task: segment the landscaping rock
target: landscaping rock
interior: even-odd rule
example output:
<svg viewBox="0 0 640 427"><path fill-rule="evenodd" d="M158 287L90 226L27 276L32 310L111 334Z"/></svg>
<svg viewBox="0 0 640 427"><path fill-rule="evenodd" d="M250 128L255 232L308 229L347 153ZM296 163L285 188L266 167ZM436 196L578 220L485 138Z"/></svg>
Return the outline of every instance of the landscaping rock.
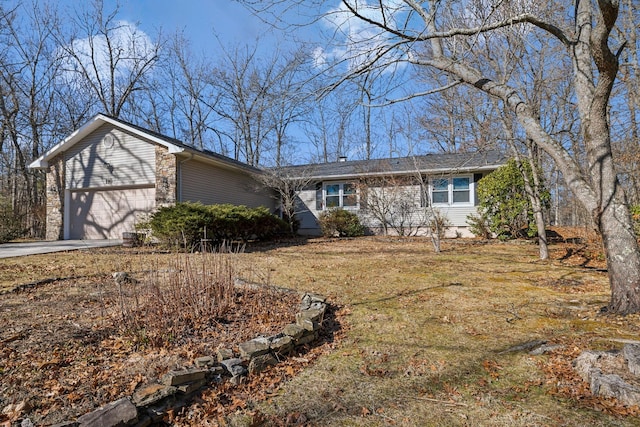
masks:
<svg viewBox="0 0 640 427"><path fill-rule="evenodd" d="M203 356L195 359L195 364L196 366L201 368L206 367L211 367L215 365L216 363L216 359L212 356Z"/></svg>
<svg viewBox="0 0 640 427"><path fill-rule="evenodd" d="M217 357L219 362L220 362L224 360L231 359L234 357L234 353L231 349L223 348L218 348L217 351Z"/></svg>
<svg viewBox="0 0 640 427"><path fill-rule="evenodd" d="M637 349L625 349L621 352L617 351L585 351L578 356L573 364L575 370L590 386L591 391L594 395L608 397L613 397L623 404L629 406L640 405L640 387L636 384L631 384L623 379L618 373L624 376L629 373L628 364L628 358L634 360L634 355Z"/></svg>
<svg viewBox="0 0 640 427"><path fill-rule="evenodd" d="M207 384L207 380L205 378L177 386L178 391L182 393L183 394L188 395L198 390L203 387Z"/></svg>
<svg viewBox="0 0 640 427"><path fill-rule="evenodd" d="M302 310L314 309L323 308L326 306L325 301L326 303L326 298L322 296L314 294L306 293L302 298L300 308Z"/></svg>
<svg viewBox="0 0 640 427"><path fill-rule="evenodd" d="M622 354L627 364L629 372L636 376L640 376L640 345L636 344L626 344L622 350Z"/></svg>
<svg viewBox="0 0 640 427"><path fill-rule="evenodd" d="M152 424L156 424L160 422L166 413L171 410L176 410L181 408L186 405L186 400L180 399L170 398L172 399L167 399L157 404L147 407L146 410L147 415L150 417Z"/></svg>
<svg viewBox="0 0 640 427"><path fill-rule="evenodd" d="M151 384L137 391L133 394L132 401L133 404L138 407L147 406L154 404L165 398L173 395L177 392L177 388L169 385Z"/></svg>
<svg viewBox="0 0 640 427"><path fill-rule="evenodd" d="M267 367L276 365L279 361L270 353L266 353L252 358L249 364L248 371L250 375L259 373L265 370Z"/></svg>
<svg viewBox="0 0 640 427"><path fill-rule="evenodd" d="M225 370L225 368L221 366L214 366L210 368L209 369L209 375L213 376L214 377L224 374Z"/></svg>
<svg viewBox="0 0 640 427"><path fill-rule="evenodd" d="M615 374L604 374L595 368L591 373L591 378L590 385L592 393L599 396L612 397L616 399L623 404L629 406L640 405L640 388L626 382L619 376Z"/></svg>
<svg viewBox="0 0 640 427"><path fill-rule="evenodd" d="M624 369L623 362L619 352L591 351L587 350L580 354L573 363L573 366L576 371L587 383L591 382L592 371L608 371L616 369Z"/></svg>
<svg viewBox="0 0 640 427"><path fill-rule="evenodd" d="M313 332L307 332L301 337L295 340L294 341L294 342L296 346L300 346L311 343L312 342L317 338L316 334Z"/></svg>
<svg viewBox="0 0 640 427"><path fill-rule="evenodd" d="M77 421L80 427L86 426L97 427L111 427L132 425L137 422L137 409L128 398L123 398L110 403L92 412L79 417Z"/></svg>
<svg viewBox="0 0 640 427"><path fill-rule="evenodd" d="M313 321L315 323L322 323L325 310L323 309L310 309L306 310L302 310L296 314L296 322L298 323L299 320L306 319Z"/></svg>
<svg viewBox="0 0 640 427"><path fill-rule="evenodd" d="M296 315L296 323L300 326L307 331L315 331L319 329L321 325L309 319L304 318L300 318Z"/></svg>
<svg viewBox="0 0 640 427"><path fill-rule="evenodd" d="M295 340L301 338L304 334L306 330L302 327L300 325L294 324L290 324L286 326L285 327L283 331L284 334L291 337Z"/></svg>
<svg viewBox="0 0 640 427"><path fill-rule="evenodd" d="M278 355L284 355L288 354L293 350L294 346L293 340L290 336L282 334L282 335L275 336L270 338L270 346L269 344L270 349Z"/></svg>
<svg viewBox="0 0 640 427"><path fill-rule="evenodd" d="M243 359L235 358L231 359L226 359L221 362L222 365L233 377L241 375L246 375L247 370L243 365Z"/></svg>
<svg viewBox="0 0 640 427"><path fill-rule="evenodd" d="M270 344L268 339L263 337L259 337L239 344L240 356L245 359L251 359L255 357L269 352L269 346Z"/></svg>
<svg viewBox="0 0 640 427"><path fill-rule="evenodd" d="M169 386L174 386L192 382L197 380L204 379L209 369L196 368L194 369L188 369L175 371L171 371L163 376L162 383Z"/></svg>

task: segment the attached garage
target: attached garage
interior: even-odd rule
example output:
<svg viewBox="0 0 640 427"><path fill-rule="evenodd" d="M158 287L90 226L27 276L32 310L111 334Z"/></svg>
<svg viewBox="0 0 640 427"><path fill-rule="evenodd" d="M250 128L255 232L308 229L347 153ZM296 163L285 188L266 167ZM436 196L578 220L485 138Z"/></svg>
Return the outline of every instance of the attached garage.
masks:
<svg viewBox="0 0 640 427"><path fill-rule="evenodd" d="M69 210L67 218L69 219L69 239L121 239L123 233L135 231L135 226L146 214L155 208L155 188L135 188L133 189L121 189L78 191L69 191Z"/></svg>
<svg viewBox="0 0 640 427"><path fill-rule="evenodd" d="M252 207L265 206L274 209L274 200L269 192L255 191L258 185L254 177L260 170L213 152L195 149L179 141L102 114L99 114L30 164L31 168L46 170L47 224L46 240L69 239L123 239L123 233L135 231L136 224L147 219L148 215L160 207L183 201L198 201L205 204L221 203L242 204Z"/></svg>

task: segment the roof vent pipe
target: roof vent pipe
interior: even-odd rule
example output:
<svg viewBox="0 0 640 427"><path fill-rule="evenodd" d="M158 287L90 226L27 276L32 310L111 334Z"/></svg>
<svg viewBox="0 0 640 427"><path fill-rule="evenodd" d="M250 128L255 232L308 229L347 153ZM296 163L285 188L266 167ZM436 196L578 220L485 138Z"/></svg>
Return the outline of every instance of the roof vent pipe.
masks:
<svg viewBox="0 0 640 427"><path fill-rule="evenodd" d="M338 161L341 162L346 162L347 160L347 156L339 156Z"/></svg>

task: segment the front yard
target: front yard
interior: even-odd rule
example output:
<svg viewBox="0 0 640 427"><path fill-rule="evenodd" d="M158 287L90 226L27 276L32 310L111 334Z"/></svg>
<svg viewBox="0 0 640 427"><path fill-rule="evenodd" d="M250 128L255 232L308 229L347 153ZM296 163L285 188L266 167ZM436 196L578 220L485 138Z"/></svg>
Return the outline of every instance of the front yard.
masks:
<svg viewBox="0 0 640 427"><path fill-rule="evenodd" d="M640 316L614 317L599 314L608 299L608 282L596 249L578 243L553 245L551 262L537 261L537 246L527 242L492 243L464 240L446 241L441 254L435 254L428 240L370 237L358 239L330 240L320 239L279 246L254 248L235 256L246 279L325 295L335 310L335 328L317 346L235 388L208 390L171 420L175 425L204 425L206 421L231 425L471 425L475 426L588 425L639 425L638 409L626 408L611 400L592 398L587 387L571 369L571 361L584 349L620 349L620 339L636 340L640 331ZM169 262L173 254L153 254L147 250L121 248L0 260L0 289L52 277L67 279L0 296L0 345L1 363L0 409L19 400L29 400L31 419L60 422L63 409L69 413L125 395L179 359L195 358L214 344L213 329L231 326L212 323L200 342L185 339L170 349L155 349L106 329L108 323L95 292L98 286L108 288L112 271L130 271L134 277L153 265ZM245 319L251 324L237 329L252 334L289 322L287 311L277 296L258 311L249 300L243 310L256 314ZM525 345L535 340L561 345L544 355L530 355ZM128 368L127 381L109 383L122 365ZM23 382L27 388L16 394Z"/></svg>

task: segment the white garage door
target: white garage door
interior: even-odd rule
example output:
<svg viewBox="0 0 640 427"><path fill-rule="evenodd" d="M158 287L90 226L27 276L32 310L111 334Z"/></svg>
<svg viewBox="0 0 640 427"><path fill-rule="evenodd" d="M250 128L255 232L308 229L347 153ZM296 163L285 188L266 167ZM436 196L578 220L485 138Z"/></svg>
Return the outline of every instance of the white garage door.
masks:
<svg viewBox="0 0 640 427"><path fill-rule="evenodd" d="M72 191L69 209L69 239L121 239L123 232L135 231L135 225L141 215L151 211L155 205L155 188L137 188L135 189Z"/></svg>

